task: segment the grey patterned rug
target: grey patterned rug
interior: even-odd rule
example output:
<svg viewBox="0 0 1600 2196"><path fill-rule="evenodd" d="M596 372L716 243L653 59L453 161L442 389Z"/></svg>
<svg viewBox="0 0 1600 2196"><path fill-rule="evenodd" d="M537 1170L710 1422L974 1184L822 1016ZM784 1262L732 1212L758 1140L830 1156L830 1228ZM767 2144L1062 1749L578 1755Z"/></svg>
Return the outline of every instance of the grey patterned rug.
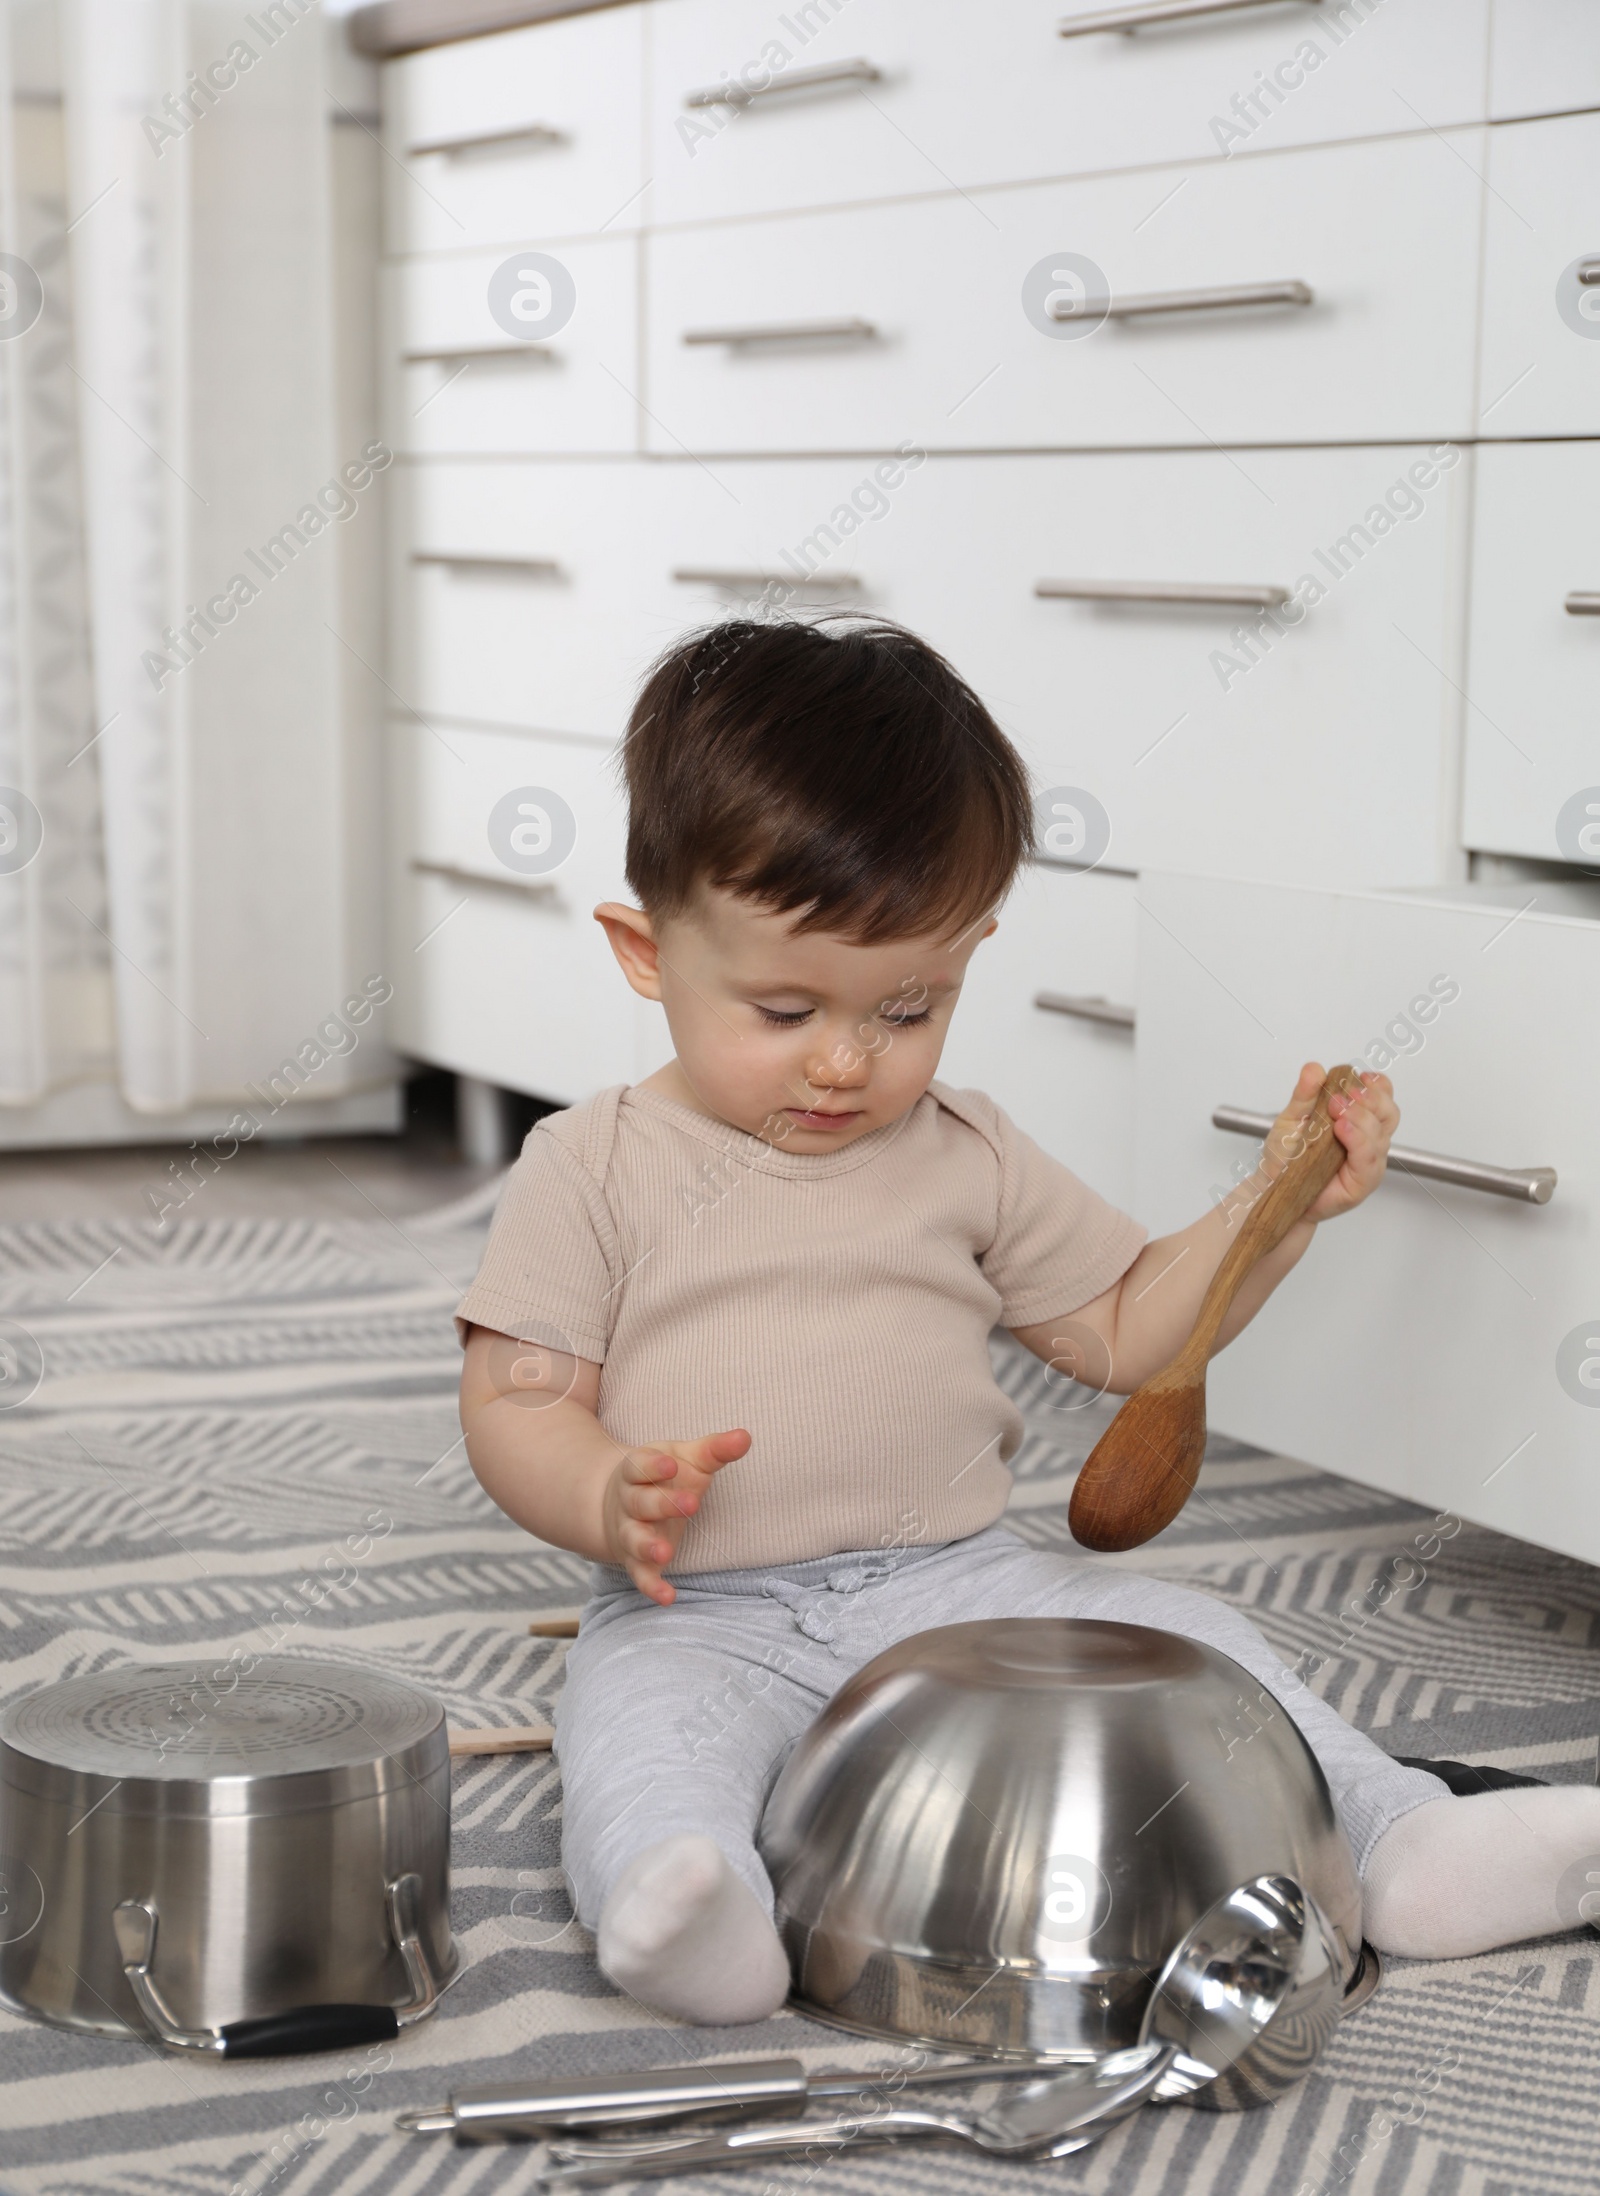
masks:
<svg viewBox="0 0 1600 2196"><path fill-rule="evenodd" d="M34 1344L45 1367L35 1394L0 1417L0 1613L5 1695L126 1660L223 1659L235 1644L346 1658L423 1683L465 1724L543 1719L560 1681L561 1645L528 1637L528 1616L576 1606L584 1566L521 1535L482 1498L459 1447L450 1306L478 1260L493 1190L402 1226L193 1220L165 1232L87 1224L0 1229L0 1320L25 1375ZM65 2033L0 2012L0 2189L13 2196L147 2196L164 2190L282 2196L517 2196L535 2186L539 2153L395 2136L393 2110L441 2097L453 2083L795 2051L812 2063L872 2064L873 2051L790 2016L742 2031L695 2032L643 2014L599 1977L588 1938L568 1919L558 1866L560 1786L547 1756L460 1764L455 1775L454 1920L467 1968L440 2011L386 2054L217 2065ZM1587 1933L1441 1966L1399 1962L1300 2089L1265 2113L1147 2110L1097 2149L1048 2168L998 2165L944 2149L881 2153L680 2184L740 2196L822 2187L867 2196L1034 2187L1043 2172L1086 2196L1516 2196L1594 2188L1600 2065L1600 1945ZM1282 1654L1391 1752L1502 1765L1557 1781L1593 1780L1600 1723L1600 1572L1469 1526L1451 1534L1409 1504L1226 1440L1213 1440L1200 1496L1158 1543L1123 1562L1204 1587L1248 1609ZM1035 1543L1064 1545L1071 1474L1107 1415L1006 1345L997 1368L1029 1421L1011 1518ZM375 1510L391 1521L355 1578L316 1606L297 1605L294 1587Z"/></svg>

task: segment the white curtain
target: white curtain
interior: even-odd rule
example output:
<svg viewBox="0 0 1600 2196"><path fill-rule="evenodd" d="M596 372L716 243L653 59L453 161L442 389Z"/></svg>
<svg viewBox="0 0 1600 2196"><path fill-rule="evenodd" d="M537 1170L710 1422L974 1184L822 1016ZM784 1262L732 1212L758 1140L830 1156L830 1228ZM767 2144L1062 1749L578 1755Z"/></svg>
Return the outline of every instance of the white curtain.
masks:
<svg viewBox="0 0 1600 2196"><path fill-rule="evenodd" d="M13 73L23 49L57 57L55 230L22 235L18 98L3 101L12 135L0 152L8 250L41 266L51 321L0 347L0 712L0 785L25 786L44 821L40 856L10 877L0 850L0 1104L18 1104L93 1070L97 1041L126 1105L152 1116L235 1100L293 1057L317 1060L306 1098L330 1099L389 1074L387 1055L318 1047L316 1031L383 974L378 927L373 598L386 455L361 407L343 401L335 351L334 190L321 9L311 0L279 0L249 9L212 0L3 0ZM70 527L54 547L62 577L50 601L35 512L51 465L65 482L74 460L87 582ZM37 628L70 596L89 642L68 647L78 685L44 700ZM56 343L57 458L23 426L26 405L43 403L42 334ZM61 965L75 953L85 969L78 1022L65 1015ZM113 1015L96 1026L90 995L108 971Z"/></svg>
<svg viewBox="0 0 1600 2196"><path fill-rule="evenodd" d="M113 1074L108 940L85 592L76 381L72 368L67 179L54 10L39 1L9 8L0 20L0 251L7 255L0 283L0 1057L0 1107L33 1106L57 1086Z"/></svg>

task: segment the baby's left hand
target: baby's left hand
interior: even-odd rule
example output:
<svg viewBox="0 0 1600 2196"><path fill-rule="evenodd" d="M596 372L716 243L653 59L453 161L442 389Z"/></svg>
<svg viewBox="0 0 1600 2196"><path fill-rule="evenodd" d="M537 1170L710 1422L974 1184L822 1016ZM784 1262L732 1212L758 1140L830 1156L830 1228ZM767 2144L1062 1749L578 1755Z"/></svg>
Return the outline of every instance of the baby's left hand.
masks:
<svg viewBox="0 0 1600 2196"><path fill-rule="evenodd" d="M1315 1223L1340 1215L1362 1202L1377 1187L1385 1172L1389 1147L1400 1118L1391 1083L1386 1075L1362 1071L1360 1091L1351 1096L1333 1095L1329 1109L1335 1134L1346 1152L1339 1170L1308 1209L1305 1217ZM1269 1135L1266 1148L1269 1159L1280 1159L1283 1141L1311 1111L1326 1071L1318 1062L1307 1062L1302 1068L1292 1098Z"/></svg>

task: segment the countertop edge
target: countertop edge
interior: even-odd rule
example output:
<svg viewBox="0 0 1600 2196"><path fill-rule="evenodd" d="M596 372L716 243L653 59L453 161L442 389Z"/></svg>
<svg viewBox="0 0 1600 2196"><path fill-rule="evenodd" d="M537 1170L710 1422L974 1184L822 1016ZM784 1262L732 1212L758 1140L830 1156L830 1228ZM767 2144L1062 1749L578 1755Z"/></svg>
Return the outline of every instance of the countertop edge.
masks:
<svg viewBox="0 0 1600 2196"><path fill-rule="evenodd" d="M357 52L374 59L388 59L449 43L610 6L628 4L630 0L375 0L354 10L347 19L349 43Z"/></svg>

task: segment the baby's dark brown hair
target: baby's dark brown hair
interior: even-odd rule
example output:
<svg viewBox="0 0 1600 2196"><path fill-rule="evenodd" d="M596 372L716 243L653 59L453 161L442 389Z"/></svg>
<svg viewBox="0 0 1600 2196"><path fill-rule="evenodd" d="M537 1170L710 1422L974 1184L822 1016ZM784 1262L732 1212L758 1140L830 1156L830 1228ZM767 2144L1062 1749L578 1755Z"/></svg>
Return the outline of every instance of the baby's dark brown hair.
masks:
<svg viewBox="0 0 1600 2196"><path fill-rule="evenodd" d="M626 875L643 908L656 917L682 913L703 884L728 889L775 913L793 912L800 931L827 931L863 944L960 932L997 906L1032 847L1032 799L1023 761L975 693L927 642L886 620L839 616L816 620L729 620L675 643L652 667L632 712L621 753L629 803Z"/></svg>

